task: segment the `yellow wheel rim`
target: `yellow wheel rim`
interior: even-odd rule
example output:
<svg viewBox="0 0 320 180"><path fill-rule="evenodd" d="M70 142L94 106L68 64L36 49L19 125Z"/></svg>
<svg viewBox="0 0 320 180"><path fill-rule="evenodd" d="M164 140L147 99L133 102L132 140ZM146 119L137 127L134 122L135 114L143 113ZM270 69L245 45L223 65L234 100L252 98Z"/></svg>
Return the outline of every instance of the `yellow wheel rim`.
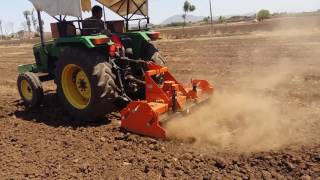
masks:
<svg viewBox="0 0 320 180"><path fill-rule="evenodd" d="M31 101L33 97L33 92L31 87L27 80L22 80L21 83L20 87L22 95L26 100Z"/></svg>
<svg viewBox="0 0 320 180"><path fill-rule="evenodd" d="M90 82L87 76L81 67L78 66L73 64L68 64L63 70L61 78L61 81L63 92L66 98L72 106L78 109L84 109L89 105L91 97L91 87Z"/></svg>

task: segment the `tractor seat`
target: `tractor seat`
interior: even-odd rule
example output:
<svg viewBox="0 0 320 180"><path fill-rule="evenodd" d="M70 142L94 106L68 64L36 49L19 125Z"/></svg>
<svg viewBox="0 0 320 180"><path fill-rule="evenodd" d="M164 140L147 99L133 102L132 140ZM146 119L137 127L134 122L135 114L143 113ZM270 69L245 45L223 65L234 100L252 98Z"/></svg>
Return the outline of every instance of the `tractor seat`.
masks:
<svg viewBox="0 0 320 180"><path fill-rule="evenodd" d="M76 28L72 22L65 21L61 21L63 22L53 23L52 22L51 27L52 37L56 39L56 38L65 37L69 37L76 36Z"/></svg>
<svg viewBox="0 0 320 180"><path fill-rule="evenodd" d="M123 33L125 32L124 27L125 27L124 22L123 20L116 20L114 21L108 21L106 22L107 26L107 27L111 32L112 33Z"/></svg>

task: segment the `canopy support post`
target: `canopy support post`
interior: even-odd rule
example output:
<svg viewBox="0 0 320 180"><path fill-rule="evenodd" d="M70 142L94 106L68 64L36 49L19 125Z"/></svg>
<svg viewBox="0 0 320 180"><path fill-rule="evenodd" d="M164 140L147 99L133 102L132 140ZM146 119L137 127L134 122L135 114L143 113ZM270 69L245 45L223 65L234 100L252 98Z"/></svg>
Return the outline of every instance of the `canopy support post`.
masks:
<svg viewBox="0 0 320 180"><path fill-rule="evenodd" d="M130 8L130 4L129 0L127 0L127 12L126 25L126 32L130 31L129 30L129 16Z"/></svg>
<svg viewBox="0 0 320 180"><path fill-rule="evenodd" d="M43 29L42 22L41 13L38 9L37 11L39 26L40 36L41 42L41 44L44 48L44 38Z"/></svg>
<svg viewBox="0 0 320 180"><path fill-rule="evenodd" d="M103 14L104 22L103 20L104 24L104 28L107 29L106 18L105 6L103 5L102 4L103 10Z"/></svg>

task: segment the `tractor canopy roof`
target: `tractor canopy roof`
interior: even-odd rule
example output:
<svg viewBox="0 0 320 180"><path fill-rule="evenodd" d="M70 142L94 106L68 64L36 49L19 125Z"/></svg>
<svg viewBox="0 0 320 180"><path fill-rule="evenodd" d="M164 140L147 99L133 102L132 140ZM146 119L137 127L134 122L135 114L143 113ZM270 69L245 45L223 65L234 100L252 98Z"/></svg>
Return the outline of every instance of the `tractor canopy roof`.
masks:
<svg viewBox="0 0 320 180"><path fill-rule="evenodd" d="M45 12L52 16L63 15L78 17L82 17L82 11L91 11L91 0L29 0L34 6L37 10ZM95 0L100 3L104 6L110 9L117 14L126 19L128 19L130 13L132 15L137 15L148 16L148 0Z"/></svg>

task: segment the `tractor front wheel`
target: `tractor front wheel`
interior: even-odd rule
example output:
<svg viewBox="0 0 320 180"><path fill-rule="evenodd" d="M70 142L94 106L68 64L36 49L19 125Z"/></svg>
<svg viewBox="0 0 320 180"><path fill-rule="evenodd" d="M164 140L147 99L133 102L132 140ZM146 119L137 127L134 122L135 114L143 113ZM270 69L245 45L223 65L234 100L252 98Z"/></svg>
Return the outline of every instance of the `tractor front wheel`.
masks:
<svg viewBox="0 0 320 180"><path fill-rule="evenodd" d="M41 82L39 78L35 74L30 72L25 72L27 73L23 73L19 74L17 82L18 90L21 97L26 107L36 107L40 105L42 101L43 97L43 90Z"/></svg>
<svg viewBox="0 0 320 180"><path fill-rule="evenodd" d="M56 75L57 91L62 104L69 112L72 116L83 122L94 120L101 118L115 110L114 101L117 95L116 89L117 89L116 85L114 81L115 77L111 69L111 65L107 62L105 57L96 52L87 49L77 48L70 48L65 49L56 65Z"/></svg>

